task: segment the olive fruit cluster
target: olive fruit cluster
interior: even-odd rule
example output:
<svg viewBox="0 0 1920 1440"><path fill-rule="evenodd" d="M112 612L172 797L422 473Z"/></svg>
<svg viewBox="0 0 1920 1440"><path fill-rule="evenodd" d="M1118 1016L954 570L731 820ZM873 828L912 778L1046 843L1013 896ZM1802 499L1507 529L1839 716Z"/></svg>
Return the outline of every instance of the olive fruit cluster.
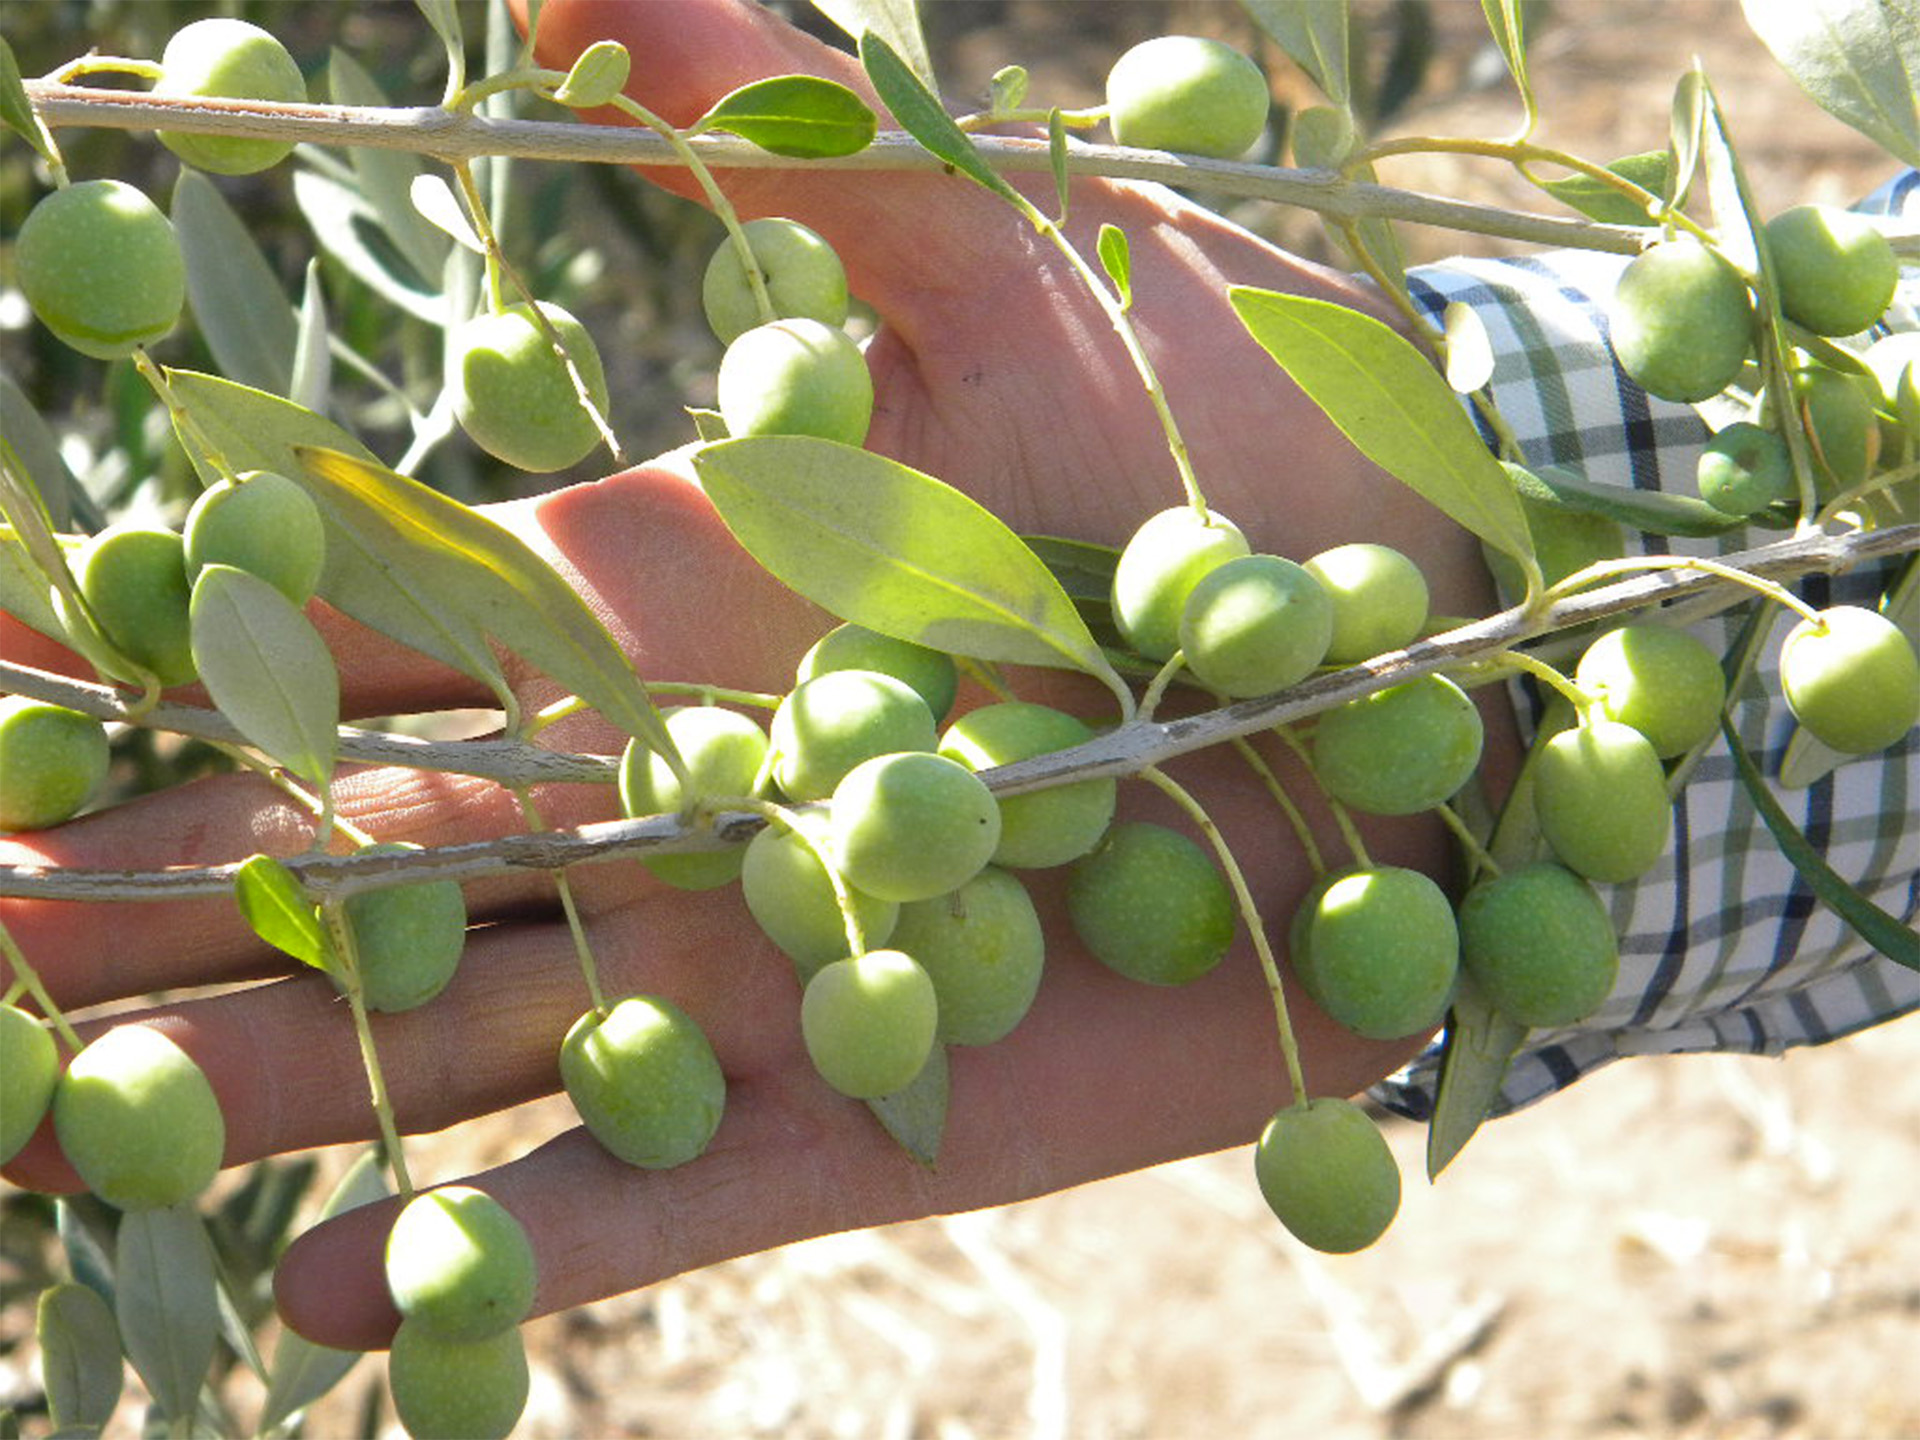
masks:
<svg viewBox="0 0 1920 1440"><path fill-rule="evenodd" d="M402 1208L388 1235L384 1258L385 1278L401 1322L391 1346L387 1375L397 1413L414 1440L456 1436L463 1440L504 1440L519 1419L529 1391L529 1372L519 1326L532 1308L537 1278L534 1251L519 1221L491 1195L469 1186L453 1185L418 1193Z"/></svg>
<svg viewBox="0 0 1920 1440"><path fill-rule="evenodd" d="M849 308L847 277L838 255L824 238L803 224L781 217L762 217L742 227L773 316L767 319L736 247L730 240L715 251L703 276L702 299L710 327L725 347L717 377L717 407L730 436L806 435L858 446L865 442L873 410L873 384L861 349L843 328Z"/></svg>
<svg viewBox="0 0 1920 1440"><path fill-rule="evenodd" d="M1682 234L1657 242L1634 258L1622 273L1609 309L1610 340L1621 368L1643 389L1660 398L1687 403L1704 401L1732 384L1746 363L1757 331L1754 298L1746 279L1716 251L1691 234ZM1897 260L1888 239L1864 217L1834 207L1806 205L1775 215L1763 228L1762 239L1770 260L1781 309L1788 320L1820 336L1848 336L1864 331L1877 322L1893 298L1898 276Z"/></svg>
<svg viewBox="0 0 1920 1440"><path fill-rule="evenodd" d="M192 682L200 672L192 648L191 606L195 583L207 566L224 565L249 572L277 588L291 603L302 604L314 594L325 564L325 525L315 502L297 482L273 472L257 471L219 482L205 490L188 513L183 531L129 522L109 527L85 541L70 559L74 580L92 626L65 613L71 636L83 651L94 627L116 653L169 687Z"/></svg>

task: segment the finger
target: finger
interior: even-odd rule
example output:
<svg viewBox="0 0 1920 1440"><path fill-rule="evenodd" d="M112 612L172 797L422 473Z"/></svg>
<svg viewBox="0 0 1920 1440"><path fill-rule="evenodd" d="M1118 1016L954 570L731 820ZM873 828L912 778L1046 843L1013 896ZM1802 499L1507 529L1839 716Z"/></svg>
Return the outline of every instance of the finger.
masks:
<svg viewBox="0 0 1920 1440"><path fill-rule="evenodd" d="M712 1263L816 1235L1008 1202L1160 1162L1250 1141L1285 1096L1283 1073L1259 979L1244 966L1175 992L1153 993L1100 971L1051 988L1020 1028L994 1047L953 1050L951 1109L938 1167L929 1171L908 1158L859 1103L834 1095L806 1068L729 1076L728 1111L706 1155L667 1171L640 1171L615 1160L579 1129L472 1180L504 1203L527 1228L540 1272L537 1314L573 1307ZM282 1315L319 1343L359 1349L385 1346L396 1321L381 1278L381 1251L398 1202L352 1212L297 1239L281 1260L275 1284ZM1305 1011L1304 1036L1317 1092L1347 1094L1390 1070L1414 1043L1357 1045Z"/></svg>

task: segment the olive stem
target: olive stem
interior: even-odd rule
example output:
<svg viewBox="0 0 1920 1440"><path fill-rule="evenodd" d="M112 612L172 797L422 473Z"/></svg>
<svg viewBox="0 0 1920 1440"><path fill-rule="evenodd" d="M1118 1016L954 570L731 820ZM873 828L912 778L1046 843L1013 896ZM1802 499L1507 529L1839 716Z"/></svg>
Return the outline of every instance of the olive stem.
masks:
<svg viewBox="0 0 1920 1440"><path fill-rule="evenodd" d="M1285 816L1316 877L1325 873L1327 868L1323 853L1302 812L1284 787L1277 774L1246 737L1236 736L1230 742L1246 764L1253 770Z"/></svg>
<svg viewBox="0 0 1920 1440"><path fill-rule="evenodd" d="M1813 623L1820 624L1819 613L1809 604L1777 582L1754 574L1737 566L1699 557L1660 556L1656 557L1633 557L1597 562L1567 577L1543 593L1542 602L1551 603L1583 588L1595 580L1615 575L1648 571L1701 571L1744 586L1794 611Z"/></svg>
<svg viewBox="0 0 1920 1440"><path fill-rule="evenodd" d="M857 956L867 953L866 936L849 888L827 850L807 828L797 811L770 801L751 802L750 809L772 823L779 824L806 846L820 864L827 877L840 913L848 942L850 955Z"/></svg>
<svg viewBox="0 0 1920 1440"><path fill-rule="evenodd" d="M1192 820L1213 849L1226 876L1265 977L1274 1007L1279 1042L1292 1093L1296 1100L1308 1094L1298 1043L1292 1026L1285 990L1266 929L1242 870L1218 828L1198 799L1157 767L1146 766L1139 775L1166 795Z"/></svg>
<svg viewBox="0 0 1920 1440"><path fill-rule="evenodd" d="M1460 843L1475 867L1484 869L1497 877L1502 874L1502 868L1465 821L1446 801L1434 807L1435 811Z"/></svg>
<svg viewBox="0 0 1920 1440"><path fill-rule="evenodd" d="M332 959L348 1001L381 1140L382 1149L401 1199L411 1198L414 1190L368 1014L355 939L345 914L345 899L336 897L322 900L319 908L333 951Z"/></svg>
<svg viewBox="0 0 1920 1440"><path fill-rule="evenodd" d="M0 921L0 952L4 953L16 977L14 984L8 988L8 1004L22 990L31 995L63 1042L71 1052L78 1053L83 1047L83 1043L60 1008L53 1000L45 985L4 923Z"/></svg>
<svg viewBox="0 0 1920 1440"><path fill-rule="evenodd" d="M596 958L572 893L567 870L563 867L552 870L552 877L594 1013L604 1018L609 1011L600 981ZM527 787L514 787L512 792L529 832L544 833L548 828Z"/></svg>

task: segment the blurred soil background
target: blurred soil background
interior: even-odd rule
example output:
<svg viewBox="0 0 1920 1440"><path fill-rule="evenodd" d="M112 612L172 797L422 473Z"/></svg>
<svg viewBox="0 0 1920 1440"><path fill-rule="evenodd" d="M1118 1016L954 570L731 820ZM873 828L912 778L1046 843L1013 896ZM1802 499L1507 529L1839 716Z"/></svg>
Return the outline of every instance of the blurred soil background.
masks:
<svg viewBox="0 0 1920 1440"><path fill-rule="evenodd" d="M535 1390L519 1435L810 1440L1195 1440L1218 1435L1335 1440L1904 1440L1920 1433L1920 1229L1913 1224L1920 1151L1916 1032L1911 1021L1781 1060L1691 1056L1625 1062L1484 1131L1435 1187L1422 1180L1422 1130L1396 1121L1388 1129L1408 1182L1402 1216L1385 1241L1356 1258L1319 1258L1291 1242L1263 1209L1245 1150L1197 1159L1003 1209L819 1240L721 1266L529 1326ZM1545 141L1599 161L1663 145L1672 84L1697 54L1716 86L1763 209L1857 198L1889 173L1886 157L1805 100L1746 29L1735 0L1560 0L1535 12L1532 60ZM1003 63L1027 65L1037 100L1090 104L1113 57L1134 40L1170 30L1214 34L1259 48L1237 5L1212 0L929 0L927 21L950 97L969 104ZM604 212L640 240L602 244L583 291L625 296L601 346L661 412L661 449L688 436L678 406L698 394L715 356L685 293L712 240L710 221L627 188ZM1430 61L1381 132L1495 136L1511 132L1521 111L1472 0L1362 4L1377 88L1393 91L1385 56L1426 32ZM416 1175L440 1181L523 1152L571 1121L551 1100L409 1146ZM0 1256L0 1403L23 1403L34 1430L30 1296L40 1262L17 1227ZM1548 208L1489 162L1398 160L1383 180L1437 193ZM375 1366L363 1366L311 1416L308 1435L396 1434ZM1335 259L1311 217L1260 210L1235 216L1308 255ZM354 6L363 42L383 34L424 55L410 6ZM336 29L335 7L248 6L264 24ZM1261 52L1284 102L1314 104L1311 88L1270 46ZM1416 260L1497 244L1408 229ZM76 35L101 11L138 24L148 6L59 5ZM651 265L652 288L623 277Z"/></svg>

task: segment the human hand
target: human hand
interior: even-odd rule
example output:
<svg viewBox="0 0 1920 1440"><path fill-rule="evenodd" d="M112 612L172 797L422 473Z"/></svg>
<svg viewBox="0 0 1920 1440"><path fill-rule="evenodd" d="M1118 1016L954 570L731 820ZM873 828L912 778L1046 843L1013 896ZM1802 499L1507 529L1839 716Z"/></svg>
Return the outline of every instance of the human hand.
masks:
<svg viewBox="0 0 1920 1440"><path fill-rule="evenodd" d="M727 1257L838 1229L1003 1202L1249 1139L1287 1094L1262 978L1245 941L1208 979L1172 992L1120 980L1076 949L1053 874L1033 886L1049 932L1049 973L1033 1012L999 1045L955 1052L953 1109L938 1170L922 1170L814 1074L798 1034L793 970L755 931L734 894L672 892L628 864L579 869L573 887L609 993L662 992L700 1018L730 1081L727 1117L706 1156L676 1171L639 1172L612 1159L578 1129L475 1179L525 1222L540 1262L539 1311L569 1307ZM1155 421L1104 321L1003 206L959 178L768 171L724 177L744 215L787 213L828 236L886 323L868 353L879 396L870 446L961 485L1018 529L1115 543L1180 495ZM1248 339L1224 303L1224 285L1245 282L1377 308L1367 293L1158 190L1088 183L1076 198L1073 236L1083 243L1107 220L1133 237L1136 311L1212 502L1261 546L1301 557L1346 539L1381 539L1421 561L1441 608L1469 614L1489 603L1474 543L1358 457ZM128 1016L164 1026L208 1071L228 1119L228 1163L370 1136L375 1129L351 1029L324 977L285 974L222 900L124 906L8 902L5 920L65 1007L273 978L241 992L175 1000ZM603 481L492 511L572 576L648 676L779 691L827 618L778 588L736 548L675 456ZM588 1002L549 879L519 876L472 887L473 932L458 977L430 1007L374 1021L401 1128L429 1131L555 1090L558 1038ZM547 0L540 58L559 67L593 39L621 38L636 60L631 89L656 110L683 121L739 82L801 69L859 83L852 63L734 0L616 4ZM6 842L7 860L139 868L299 851L308 822L260 782L231 776L159 795L59 830ZM278 1269L282 1311L310 1338L345 1348L384 1345L395 1323L378 1264L391 1204L348 1214L296 1242ZM448 844L521 829L512 797L484 780L367 770L342 778L341 813L381 838ZM1277 930L1312 877L1231 758L1203 754L1171 768L1209 803ZM340 621L327 626L345 675L347 711L363 716L486 701L463 683ZM1304 1063L1317 1092L1348 1094L1396 1066L1414 1042L1357 1041L1297 999ZM1439 872L1446 844L1431 821L1370 825L1374 858ZM545 816L561 826L610 816L615 804L604 788L556 786L540 794ZM76 1184L44 1133L13 1172L46 1189ZM1020 693L1098 713L1070 681L1021 675ZM554 737L575 748L611 748L611 733L582 722ZM1167 816L1159 802L1133 798L1128 812Z"/></svg>

